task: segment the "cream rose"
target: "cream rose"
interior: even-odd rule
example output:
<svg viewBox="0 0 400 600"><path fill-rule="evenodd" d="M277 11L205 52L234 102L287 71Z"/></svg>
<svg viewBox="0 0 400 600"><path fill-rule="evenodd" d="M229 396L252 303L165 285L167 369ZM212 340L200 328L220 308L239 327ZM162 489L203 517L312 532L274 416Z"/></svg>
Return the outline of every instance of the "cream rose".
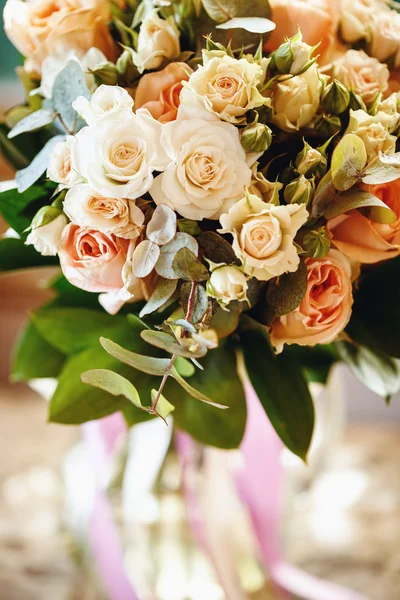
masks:
<svg viewBox="0 0 400 600"><path fill-rule="evenodd" d="M121 110L115 115L103 119L92 126L83 128L76 136L76 141L72 149L72 166L80 175L86 179L91 188L101 195L113 198L121 198L136 199L148 191L152 183L154 170L162 171L169 162L160 142L162 125L153 119L148 111L140 109L137 113L127 116Z"/></svg>
<svg viewBox="0 0 400 600"><path fill-rule="evenodd" d="M190 67L184 63L177 62L168 64L163 70L143 75L139 81L135 96L135 103L136 109L143 108L147 109L153 117L163 123L167 123L176 119L178 108L180 104L180 94L183 87L183 82L189 80Z"/></svg>
<svg viewBox="0 0 400 600"><path fill-rule="evenodd" d="M220 220L222 226L221 233L230 233L233 237L233 248L237 257L242 261L245 273L262 281L266 281L287 272L293 272L297 270L300 260L294 242L294 238L298 230L308 220L308 213L305 205L293 204L279 206L264 203L258 196L248 195L232 206L227 214L221 215Z"/></svg>
<svg viewBox="0 0 400 600"><path fill-rule="evenodd" d="M224 265L214 268L207 283L207 295L214 298L223 306L227 306L231 301L245 301L248 288L248 285L246 276L241 269L233 265Z"/></svg>
<svg viewBox="0 0 400 600"><path fill-rule="evenodd" d="M134 239L138 237L143 229L144 221L144 213L138 208L133 200L118 198L110 198L101 196L95 192L86 184L78 184L68 191L64 201L64 210L71 221L83 227L92 228L105 233L128 239Z"/></svg>
<svg viewBox="0 0 400 600"><path fill-rule="evenodd" d="M382 62L392 59L394 68L400 67L400 14L393 10L386 10L375 15L371 28L372 30L370 48L370 54Z"/></svg>
<svg viewBox="0 0 400 600"><path fill-rule="evenodd" d="M308 284L306 294L299 307L294 311L273 321L270 331L270 339L277 352L282 352L284 344L297 344L303 346L313 346L317 344L326 344L334 341L347 325L350 319L353 301L350 263L346 257L337 250L331 250L327 256L321 259L306 259L308 278Z"/></svg>
<svg viewBox="0 0 400 600"><path fill-rule="evenodd" d="M178 57L180 53L180 44L179 39L180 35L173 19L169 18L165 20L160 18L158 14L158 10L154 9L147 14L140 27L137 45L137 51L134 55L134 60L136 65L140 71L153 69L157 69L162 63L164 59L173 59Z"/></svg>
<svg viewBox="0 0 400 600"><path fill-rule="evenodd" d="M33 245L36 251L45 256L55 256L59 248L61 242L62 232L67 224L67 220L64 214L60 214L49 223L33 229L29 234L26 240L26 245Z"/></svg>
<svg viewBox="0 0 400 600"><path fill-rule="evenodd" d="M71 223L64 228L59 251L60 264L64 274L70 283L79 288L91 292L115 292L120 290L123 286L122 271L125 264L130 241L92 229L88 229Z"/></svg>
<svg viewBox="0 0 400 600"><path fill-rule="evenodd" d="M314 64L302 74L294 77L289 76L283 81L275 85L272 95L272 100L274 111L273 122L281 129L288 131L296 131L310 124L317 112L320 102L320 96L322 84L319 79L318 70L316 64Z"/></svg>
<svg viewBox="0 0 400 600"><path fill-rule="evenodd" d="M367 190L376 196L395 212L397 218L395 222L390 224L380 224L372 221L356 210L328 221L328 228L334 245L348 257L361 263L372 264L393 258L400 255L400 179L384 184L365 186Z"/></svg>
<svg viewBox="0 0 400 600"><path fill-rule="evenodd" d="M384 92L388 89L389 72L387 65L383 64L376 59L369 56L362 50L357 51L350 49L339 60L334 63L333 73L335 78L345 85L346 88L354 91L361 96L366 104L372 103L379 93Z"/></svg>
<svg viewBox="0 0 400 600"><path fill-rule="evenodd" d="M239 123L245 120L244 115L251 109L267 104L269 100L261 95L258 88L264 81L266 66L262 67L258 63L250 62L246 58L236 59L224 53L220 56L214 56L213 52L208 53L203 50L203 66L199 66L197 70L191 74L181 93L181 103L186 106L191 107L198 105L215 114L222 120L233 123Z"/></svg>
<svg viewBox="0 0 400 600"><path fill-rule="evenodd" d="M78 97L72 104L73 107L78 113L89 125L93 125L105 118L117 118L120 120L131 115L133 110L134 103L132 98L129 94L126 89L118 86L104 85L99 86L89 100L82 96Z"/></svg>
<svg viewBox="0 0 400 600"><path fill-rule="evenodd" d="M273 182L268 181L261 172L257 170L258 166L258 163L254 163L252 167L252 178L251 183L248 189L249 193L257 196L261 199L266 203L271 202L278 198L279 200L278 192L283 188L283 184L277 181Z"/></svg>
<svg viewBox="0 0 400 600"><path fill-rule="evenodd" d="M6 32L11 41L28 60L25 67L34 74L40 75L44 60L50 56L60 56L74 50L79 60L92 47L99 48L109 60L115 60L118 54L116 46L109 32L107 23L111 18L110 3L103 0L7 0L4 10L4 23Z"/></svg>
<svg viewBox="0 0 400 600"><path fill-rule="evenodd" d="M340 26L340 30L343 40L349 43L353 43L365 38L369 37L374 17L379 12L389 10L381 0L353 0L350 2L343 3Z"/></svg>
<svg viewBox="0 0 400 600"><path fill-rule="evenodd" d="M393 153L395 150L395 146L397 138L389 133L388 129L388 125L392 122L390 116L382 112L378 112L373 117L361 109L354 111L350 109L350 121L345 133L353 133L360 137L364 143L367 153L368 161L370 161L379 155L380 151L386 153Z"/></svg>
<svg viewBox="0 0 400 600"><path fill-rule="evenodd" d="M71 152L76 139L72 136L68 136L64 142L61 142L55 146L51 155L49 165L47 171L47 177L51 180L62 185L64 187L69 188L83 180L80 176L72 167Z"/></svg>
<svg viewBox="0 0 400 600"><path fill-rule="evenodd" d="M189 110L181 105L178 111L177 120L164 125L160 145L164 147L168 155L170 162L165 171L155 179L150 192L156 204L166 204L183 216L190 219L201 220L205 218L215 219L239 198L243 195L244 190L251 182L251 170L246 163L246 154L241 145L238 130L234 125L222 122L216 116L202 109Z"/></svg>
<svg viewBox="0 0 400 600"><path fill-rule="evenodd" d="M400 124L400 115L399 111L400 105L400 94L399 92L393 93L380 103L377 108L377 112L385 115L384 119L384 123L390 133L392 133L397 130Z"/></svg>

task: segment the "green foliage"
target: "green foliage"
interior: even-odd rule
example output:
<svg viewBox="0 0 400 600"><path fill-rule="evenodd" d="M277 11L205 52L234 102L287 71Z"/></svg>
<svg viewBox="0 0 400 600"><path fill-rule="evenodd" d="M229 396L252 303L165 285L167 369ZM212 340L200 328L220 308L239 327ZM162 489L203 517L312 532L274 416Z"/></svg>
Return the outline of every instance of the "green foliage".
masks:
<svg viewBox="0 0 400 600"><path fill-rule="evenodd" d="M332 174L332 181L337 190L342 191L348 190L358 181L367 161L367 155L364 143L361 138L354 134L346 134L340 141L333 152L331 168Z"/></svg>
<svg viewBox="0 0 400 600"><path fill-rule="evenodd" d="M187 281L194 281L199 282L207 280L210 276L208 270L201 262L194 253L187 248L181 248L175 255L172 264L172 269L176 275L177 278Z"/></svg>
<svg viewBox="0 0 400 600"><path fill-rule="evenodd" d="M11 372L11 379L15 382L24 381L34 378L58 377L66 357L65 355L58 351L43 338L35 327L32 322L29 322L18 340L14 350Z"/></svg>
<svg viewBox="0 0 400 600"><path fill-rule="evenodd" d="M240 262L237 258L230 243L225 240L221 235L211 231L201 233L197 240L205 258L217 264L223 263L228 264L240 264Z"/></svg>
<svg viewBox="0 0 400 600"><path fill-rule="evenodd" d="M55 111L59 114L63 124L67 129L71 133L78 131L84 124L82 120L71 105L80 95L90 100L91 95L86 84L84 74L80 65L77 61L71 60L61 72L57 76L54 83L52 97L52 103Z"/></svg>
<svg viewBox="0 0 400 600"><path fill-rule="evenodd" d="M60 142L64 140L64 136L62 135L51 137L28 166L16 173L16 180L19 192L22 193L28 190L45 172L48 166L51 155L55 146Z"/></svg>
<svg viewBox="0 0 400 600"><path fill-rule="evenodd" d="M8 134L8 138L11 139L23 133L35 131L53 123L57 115L57 113L52 110L45 108L43 108L29 114L24 118L18 121L18 122L12 129Z"/></svg>
<svg viewBox="0 0 400 600"><path fill-rule="evenodd" d="M32 246L26 246L21 239L11 238L0 239L0 272L11 271L19 269L24 269L30 267L35 267L56 265L58 261L56 257L41 256Z"/></svg>
<svg viewBox="0 0 400 600"><path fill-rule="evenodd" d="M0 193L0 212L4 219L12 229L21 234L28 228L35 214L40 206L48 202L55 188L50 183L42 186L37 185L31 187L20 194L16 188L4 191Z"/></svg>
<svg viewBox="0 0 400 600"><path fill-rule="evenodd" d="M288 314L297 308L303 299L307 290L307 269L304 261L300 261L299 268L294 273L287 273L279 277L274 279L269 283L266 294L266 300L265 323L270 324L274 318Z"/></svg>

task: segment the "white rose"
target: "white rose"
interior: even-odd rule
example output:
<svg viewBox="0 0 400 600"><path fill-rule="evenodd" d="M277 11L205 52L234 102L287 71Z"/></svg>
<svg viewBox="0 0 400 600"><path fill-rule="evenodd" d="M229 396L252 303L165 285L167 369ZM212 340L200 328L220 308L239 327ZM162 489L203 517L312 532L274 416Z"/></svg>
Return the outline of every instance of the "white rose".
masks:
<svg viewBox="0 0 400 600"><path fill-rule="evenodd" d="M26 245L33 245L36 251L45 256L56 256L60 244L62 232L64 228L67 224L67 220L64 214L61 213L52 221L42 226L33 229L29 234L26 241Z"/></svg>
<svg viewBox="0 0 400 600"><path fill-rule="evenodd" d="M252 172L246 162L246 154L241 145L238 130L234 125L222 122L214 115L200 109L191 111L181 106L178 111L177 120L164 125L160 145L164 147L171 161L164 172L155 179L150 192L156 204L166 204L185 218L200 220L205 218L217 219L222 212L226 212L231 204L241 197L245 188L250 185Z"/></svg>
<svg viewBox="0 0 400 600"><path fill-rule="evenodd" d="M400 115L399 111L400 99L400 92L394 92L384 100L378 105L377 112L382 113L386 115L384 123L390 133L396 130L400 124Z"/></svg>
<svg viewBox="0 0 400 600"><path fill-rule="evenodd" d="M135 63L140 71L152 69L157 69L162 63L164 59L176 59L180 54L179 31L176 26L173 19L169 18L165 20L160 18L158 14L158 10L154 9L146 15L140 27L137 46L137 52L133 54Z"/></svg>
<svg viewBox="0 0 400 600"><path fill-rule="evenodd" d="M339 60L334 63L334 77L342 83L348 89L353 90L362 97L367 104L372 103L379 93L387 91L390 72L387 65L383 64L376 59L369 56L362 50L359 51L351 49L346 52Z"/></svg>
<svg viewBox="0 0 400 600"><path fill-rule="evenodd" d="M150 189L153 179L153 170L162 171L169 162L160 142L162 126L159 122L152 118L149 112L143 108L121 120L121 111L113 117L104 118L93 126L84 127L76 136L76 141L72 150L72 165L80 175L86 179L91 188L101 195L112 198L122 198L135 199L141 196Z"/></svg>
<svg viewBox="0 0 400 600"><path fill-rule="evenodd" d="M72 136L68 136L65 141L61 142L55 146L50 157L49 165L47 171L47 177L51 180L62 185L64 187L70 188L71 187L82 180L79 174L72 168L71 151L76 139Z"/></svg>
<svg viewBox="0 0 400 600"><path fill-rule="evenodd" d="M352 43L368 37L371 24L376 13L387 9L383 2L376 0L351 0L351 2L347 2L343 4L340 28L342 38L346 42Z"/></svg>
<svg viewBox="0 0 400 600"><path fill-rule="evenodd" d="M93 70L108 59L104 55L98 48L89 48L89 50L81 59L75 51L69 52L63 52L59 54L50 55L43 61L40 87L30 92L30 95L40 94L47 99L51 99L54 83L57 76L66 66L72 59L80 64L85 75L86 84L91 92L97 88L94 77L89 70Z"/></svg>
<svg viewBox="0 0 400 600"><path fill-rule="evenodd" d="M296 131L308 125L316 115L320 102L321 83L316 64L314 64L302 74L294 77L290 76L285 80L275 85L272 96L274 115L273 119L275 124L280 128L287 131Z"/></svg>
<svg viewBox="0 0 400 600"><path fill-rule="evenodd" d="M215 56L211 53L203 52L203 58L204 66L200 66L190 76L189 81L184 83L184 87L181 93L181 104L189 107L199 105L218 116L222 120L234 123L239 123L245 120L244 114L251 109L270 103L269 99L262 96L257 87L264 82L266 66L262 67L256 62L251 63L245 58L237 59L225 54L221 56Z"/></svg>
<svg viewBox="0 0 400 600"><path fill-rule="evenodd" d="M94 93L90 100L82 96L78 97L72 104L73 107L78 113L89 125L93 125L105 118L118 117L121 121L125 116L128 117L132 114L134 102L128 91L121 87L102 84L98 88Z"/></svg>
<svg viewBox="0 0 400 600"><path fill-rule="evenodd" d="M207 295L216 299L217 299L222 306L226 306L232 301L245 301L248 288L247 278L241 269L232 265L222 265L224 266L219 266L212 271L210 278L207 283Z"/></svg>
<svg viewBox="0 0 400 600"><path fill-rule="evenodd" d="M350 110L350 121L345 133L353 133L359 136L364 143L367 153L368 161L370 161L379 155L379 152L392 153L395 151L395 146L397 138L389 133L388 128L391 122L391 117L383 112L378 112L373 117L361 109L356 111Z"/></svg>
<svg viewBox="0 0 400 600"><path fill-rule="evenodd" d="M262 281L266 281L287 272L293 272L297 270L299 263L299 257L293 240L298 230L308 220L308 213L305 205L293 204L279 206L264 203L258 196L248 195L232 206L228 213L221 215L220 220L222 227L221 233L230 233L233 237L233 248L237 257L242 261L245 273Z"/></svg>
<svg viewBox="0 0 400 600"><path fill-rule="evenodd" d="M370 54L382 62L392 59L394 68L400 67L400 14L394 10L382 12L376 15L373 21L370 48Z"/></svg>
<svg viewBox="0 0 400 600"><path fill-rule="evenodd" d="M108 234L113 234L119 237L129 239L134 239L138 237L143 229L144 219L144 213L136 206L135 201L121 198L110 198L101 196L92 190L88 184L79 184L70 189L67 194L64 201L64 210L71 221L81 226L95 229Z"/></svg>

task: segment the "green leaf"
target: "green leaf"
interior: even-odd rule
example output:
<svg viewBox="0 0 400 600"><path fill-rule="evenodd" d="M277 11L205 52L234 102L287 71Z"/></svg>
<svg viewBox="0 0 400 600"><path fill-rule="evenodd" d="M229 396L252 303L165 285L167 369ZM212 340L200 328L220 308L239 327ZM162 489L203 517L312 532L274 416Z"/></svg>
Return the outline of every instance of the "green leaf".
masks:
<svg viewBox="0 0 400 600"><path fill-rule="evenodd" d="M23 133L35 131L50 124L56 119L57 113L51 110L43 108L31 113L27 116L19 121L11 130L8 135L8 138L11 139Z"/></svg>
<svg viewBox="0 0 400 600"><path fill-rule="evenodd" d="M303 299L307 290L307 268L304 261L300 261L297 271L291 273L287 273L271 281L268 286L266 294L266 323L270 323L275 317L279 317L287 314L293 311L299 306Z"/></svg>
<svg viewBox="0 0 400 600"><path fill-rule="evenodd" d="M220 235L212 231L208 231L202 233L197 239L204 256L208 259L217 264L223 263L228 264L240 264L240 262L237 258L234 252L231 244Z"/></svg>
<svg viewBox="0 0 400 600"><path fill-rule="evenodd" d="M38 180L44 173L49 165L50 157L54 148L57 144L66 138L62 135L52 137L35 157L29 165L29 166L21 170L16 172L16 179L18 190L20 193L24 192Z"/></svg>
<svg viewBox="0 0 400 600"><path fill-rule="evenodd" d="M155 267L157 274L167 279L176 279L177 276L172 267L173 261L178 251L183 248L186 248L197 255L198 251L198 245L196 240L190 234L178 232L170 242L162 246L160 256Z"/></svg>
<svg viewBox="0 0 400 600"><path fill-rule="evenodd" d="M141 336L143 340L155 347L163 350L170 354L180 356L186 358L199 358L204 356L207 352L206 348L200 350L196 352L192 351L178 343L173 336L160 331L148 330L141 331Z"/></svg>
<svg viewBox="0 0 400 600"><path fill-rule="evenodd" d="M148 411L148 407L143 407L141 403L139 394L136 388L129 380L114 372L106 369L92 369L81 374L82 383L91 385L107 392L114 396L118 396L122 395L138 408Z"/></svg>
<svg viewBox="0 0 400 600"><path fill-rule="evenodd" d="M139 316L142 317L154 312L163 306L172 296L177 288L178 280L173 280L169 279L159 278L156 287L148 301L145 305L140 312Z"/></svg>
<svg viewBox="0 0 400 600"><path fill-rule="evenodd" d="M36 267L57 265L58 261L57 257L42 256L31 246L26 246L21 239L11 238L0 239L0 272L10 271L19 269L23 269L31 267Z"/></svg>
<svg viewBox="0 0 400 600"><path fill-rule="evenodd" d="M49 287L58 295L51 303L51 307L71 307L75 306L80 308L84 307L88 308L92 308L97 311L99 308L98 295L80 289L71 284L63 275L57 277L50 283Z"/></svg>
<svg viewBox="0 0 400 600"><path fill-rule="evenodd" d="M195 372L195 367L192 362L182 357L177 356L175 360L174 365L177 371L182 377L189 378L193 376Z"/></svg>
<svg viewBox="0 0 400 600"><path fill-rule="evenodd" d="M201 230L197 222L197 221L192 220L183 218L179 218L181 219L178 219L177 224L179 232L187 233L188 234L192 236L196 236L200 234Z"/></svg>
<svg viewBox="0 0 400 600"><path fill-rule="evenodd" d="M384 353L377 350L343 341L344 342L337 342L336 346L340 356L350 368L359 381L365 385L368 389L385 398L389 397L400 389L400 373L399 368L395 360Z"/></svg>
<svg viewBox="0 0 400 600"><path fill-rule="evenodd" d="M176 277L187 281L197 281L195 282L205 281L210 277L209 273L206 267L201 262L194 253L187 248L182 248L176 253L172 263L172 269L176 275Z"/></svg>
<svg viewBox="0 0 400 600"><path fill-rule="evenodd" d="M18 339L13 354L11 373L11 377L13 382L26 381L35 378L58 377L66 357L61 353L56 350L42 337L34 326L33 323L29 322Z"/></svg>
<svg viewBox="0 0 400 600"><path fill-rule="evenodd" d="M232 334L238 327L240 316L239 304L234 302L229 304L228 310L224 310L219 305L209 324L210 327L216 331L219 339L222 339Z"/></svg>
<svg viewBox="0 0 400 600"><path fill-rule="evenodd" d="M165 421L168 416L175 410L175 407L161 394L158 399L156 410L157 410L157 415L161 417ZM158 390L153 389L151 393L152 403L153 404L158 395Z"/></svg>
<svg viewBox="0 0 400 600"><path fill-rule="evenodd" d="M223 29L227 30L239 28L239 29L243 29L251 33L260 34L267 33L273 31L276 27L275 23L266 18L258 17L242 17L238 18L233 18L223 23L216 26L217 29Z"/></svg>
<svg viewBox="0 0 400 600"><path fill-rule="evenodd" d="M396 220L397 216L385 203L368 191L357 189L345 193L337 197L327 209L324 214L324 217L329 220L355 209L367 208L368 212L367 217L381 223L392 223Z"/></svg>
<svg viewBox="0 0 400 600"><path fill-rule="evenodd" d="M16 188L9 189L0 193L0 211L3 217L10 227L21 234L28 228L37 210L39 202L44 203L48 201L52 193L53 189L46 186L33 186L20 194ZM33 210L27 210L31 205L33 206Z"/></svg>
<svg viewBox="0 0 400 600"><path fill-rule="evenodd" d="M311 347L306 347L295 345L286 346L282 353L282 357L289 362L294 362L301 366L307 381L320 383L325 385L326 384L332 367L338 359L337 353L335 351L334 347L331 343L330 345L318 345Z"/></svg>
<svg viewBox="0 0 400 600"><path fill-rule="evenodd" d="M57 76L54 83L52 100L55 111L60 115L63 122L69 133L73 133L79 130L85 123L78 115L71 104L80 96L84 96L87 100L91 98L91 94L87 87L83 71L79 63L72 59L61 72Z"/></svg>
<svg viewBox="0 0 400 600"><path fill-rule="evenodd" d="M397 179L400 177L400 152L394 154L388 155L380 152L378 157L375 158L365 169L362 176L362 181L367 184L381 184L388 183Z"/></svg>
<svg viewBox="0 0 400 600"><path fill-rule="evenodd" d="M287 361L283 355L274 356L270 348L267 338L259 331L248 330L241 333L241 339L246 367L250 380L275 430L285 445L295 454L304 460L306 460L314 429L314 406L301 366L294 361Z"/></svg>
<svg viewBox="0 0 400 600"><path fill-rule="evenodd" d="M194 324L198 323L202 319L206 312L208 307L208 299L205 288L200 285L196 285L194 292L193 303L193 308L190 315L190 322ZM186 315L188 308L188 303L192 288L192 284L189 282L187 282L182 285L180 293L182 307Z"/></svg>
<svg viewBox="0 0 400 600"><path fill-rule="evenodd" d="M29 164L29 160L23 151L14 143L8 139L8 128L4 124L0 123L0 150L6 160L16 169L23 169Z"/></svg>
<svg viewBox="0 0 400 600"><path fill-rule="evenodd" d="M344 191L349 189L358 181L367 162L367 155L364 143L357 135L349 133L344 136L337 145L333 153L331 167L333 185L340 191Z"/></svg>
<svg viewBox="0 0 400 600"><path fill-rule="evenodd" d="M235 17L262 17L267 18L270 14L270 10L269 3L265 0L254 0L250 5L247 0L202 0L202 3L208 15L215 21L222 23Z"/></svg>
<svg viewBox="0 0 400 600"><path fill-rule="evenodd" d="M135 369L147 374L162 377L168 372L168 368L170 363L170 359L155 358L134 353L120 346L111 340L103 338L101 338L100 341L103 347L111 356Z"/></svg>
<svg viewBox="0 0 400 600"><path fill-rule="evenodd" d="M109 335L129 327L124 316L112 316L100 311L84 308L45 307L32 314L32 320L35 326L44 339L62 353L70 354L78 352L90 346L98 343L100 337Z"/></svg>
<svg viewBox="0 0 400 600"><path fill-rule="evenodd" d="M187 392L172 378L168 378L165 390L166 396L172 399L176 408L174 415L174 421L176 426L186 431L201 443L222 448L235 448L239 446L244 433L246 418L246 405L243 387L237 373L236 356L229 343L221 343L219 347L210 351L202 361L204 367L204 371L197 370L191 379L191 386L215 402L230 406L226 411L196 400Z"/></svg>
<svg viewBox="0 0 400 600"><path fill-rule="evenodd" d="M226 404L222 404L215 402L209 397L192 386L183 378L179 374L176 369L172 369L171 375L177 382L192 398L196 399L220 409L225 409L229 408Z"/></svg>

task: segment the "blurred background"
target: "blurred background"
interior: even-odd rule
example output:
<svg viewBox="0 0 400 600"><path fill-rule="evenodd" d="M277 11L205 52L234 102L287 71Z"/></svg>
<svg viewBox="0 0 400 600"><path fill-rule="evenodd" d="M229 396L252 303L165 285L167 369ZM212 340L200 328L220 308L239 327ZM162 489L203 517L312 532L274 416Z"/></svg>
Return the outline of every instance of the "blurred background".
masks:
<svg viewBox="0 0 400 600"><path fill-rule="evenodd" d="M329 406L320 405L326 429L326 443L309 469L302 467L288 455L284 456L286 472L286 497L282 535L286 557L309 572L360 591L370 600L400 600L400 397L394 397L389 407L377 396L366 390L341 367L331 382ZM71 521L66 502L68 495L65 478L66 465L79 439L78 428L46 424L46 401L27 385L9 383L8 372L12 346L28 312L44 302L48 293L36 283L47 275L39 272L1 274L0 317L1 342L0 350L0 600L106 600L91 560L82 560L82 551L70 531ZM146 519L159 553L160 572L171 548L191 548L197 557L193 542L189 542L177 463L173 456L165 467L153 499L158 508L157 517ZM161 600L223 600L225 596L210 565L204 568L203 557L197 572L190 576L210 580L210 587L200 595L181 582L177 574L165 585L154 584L154 598ZM18 54L0 29L0 114L23 99L23 92L14 71L20 60ZM247 587L246 598L263 599L276 597L256 576ZM13 171L0 154L0 181L5 182L13 178ZM140 553L140 535L130 540L133 557ZM151 561L153 547L146 536L146 547ZM164 529L160 520L166 519L169 525ZM0 232L4 233L6 226L0 221Z"/></svg>

